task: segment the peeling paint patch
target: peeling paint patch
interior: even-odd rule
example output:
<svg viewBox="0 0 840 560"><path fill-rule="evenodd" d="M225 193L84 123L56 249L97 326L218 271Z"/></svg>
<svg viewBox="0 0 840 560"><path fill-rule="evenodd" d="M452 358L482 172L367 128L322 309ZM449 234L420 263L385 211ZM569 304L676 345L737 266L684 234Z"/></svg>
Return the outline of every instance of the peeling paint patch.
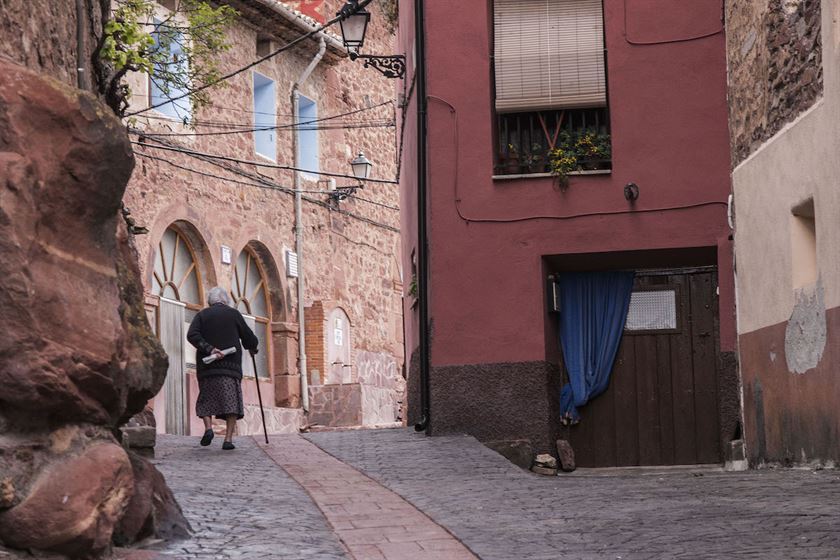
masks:
<svg viewBox="0 0 840 560"><path fill-rule="evenodd" d="M794 373L803 373L817 366L823 354L826 343L826 312L824 298L824 291L821 281L817 281L816 285L795 290L796 301L785 331L785 356L788 370Z"/></svg>

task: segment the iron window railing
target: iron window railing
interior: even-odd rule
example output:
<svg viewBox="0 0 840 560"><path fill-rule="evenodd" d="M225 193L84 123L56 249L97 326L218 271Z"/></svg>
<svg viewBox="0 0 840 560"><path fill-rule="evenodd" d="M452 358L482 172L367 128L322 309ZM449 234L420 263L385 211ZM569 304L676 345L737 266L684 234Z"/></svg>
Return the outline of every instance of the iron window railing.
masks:
<svg viewBox="0 0 840 560"><path fill-rule="evenodd" d="M595 108L551 110L497 114L497 147L494 174L501 175L550 173L562 168L565 172L588 170L611 170L611 145L608 112L606 108Z"/></svg>

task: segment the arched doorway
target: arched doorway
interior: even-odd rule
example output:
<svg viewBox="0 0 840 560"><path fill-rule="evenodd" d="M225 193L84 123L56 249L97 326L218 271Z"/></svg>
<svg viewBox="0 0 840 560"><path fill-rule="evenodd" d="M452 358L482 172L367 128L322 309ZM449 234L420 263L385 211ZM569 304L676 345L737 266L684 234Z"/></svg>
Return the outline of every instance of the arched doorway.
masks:
<svg viewBox="0 0 840 560"><path fill-rule="evenodd" d="M202 304L203 298L202 282L195 251L184 230L174 224L166 229L156 248L151 287L151 293L159 298L157 313L157 333L170 361L164 386L155 400L155 413L159 428L167 433L184 435L189 433L187 369L195 367L195 350L186 340L186 333L190 323Z"/></svg>
<svg viewBox="0 0 840 560"><path fill-rule="evenodd" d="M257 374L261 378L270 378L271 370L271 357L272 353L270 332L271 314L269 291L269 286L266 273L256 253L250 246L246 246L238 255L233 271L231 282L231 294L235 306L243 315L246 321L258 337L260 350L256 357ZM254 376L253 365L249 359L244 359L243 364L243 374L247 376Z"/></svg>
<svg viewBox="0 0 840 560"><path fill-rule="evenodd" d="M326 321L327 339L327 356L325 384L334 384L351 383L356 382L352 375L351 365L352 361L352 348L351 325L347 313L341 308L335 308L329 314Z"/></svg>

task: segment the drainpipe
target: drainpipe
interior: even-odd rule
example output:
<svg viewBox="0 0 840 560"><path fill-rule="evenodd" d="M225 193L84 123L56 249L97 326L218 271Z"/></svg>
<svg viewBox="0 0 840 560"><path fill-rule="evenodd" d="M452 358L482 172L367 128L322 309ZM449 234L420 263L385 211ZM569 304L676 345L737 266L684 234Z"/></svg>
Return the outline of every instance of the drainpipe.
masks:
<svg viewBox="0 0 840 560"><path fill-rule="evenodd" d="M415 0L415 24L416 58L415 67L417 86L417 163L418 243L418 282L420 337L420 373L422 418L413 428L417 431L424 431L429 434L431 416L430 411L430 350L428 296L428 272L427 205L427 168L427 101L425 68L424 5L423 0Z"/></svg>
<svg viewBox="0 0 840 560"><path fill-rule="evenodd" d="M305 332L304 275L303 229L302 218L302 199L301 180L299 168L298 139L299 88L309 77L322 58L326 50L326 42L323 35L319 35L319 49L315 56L292 87L291 95L293 122L294 123L292 138L294 177L295 205L295 242L298 261L297 296L297 310L299 329L299 362L301 398L304 412L309 412L307 360L305 346Z"/></svg>

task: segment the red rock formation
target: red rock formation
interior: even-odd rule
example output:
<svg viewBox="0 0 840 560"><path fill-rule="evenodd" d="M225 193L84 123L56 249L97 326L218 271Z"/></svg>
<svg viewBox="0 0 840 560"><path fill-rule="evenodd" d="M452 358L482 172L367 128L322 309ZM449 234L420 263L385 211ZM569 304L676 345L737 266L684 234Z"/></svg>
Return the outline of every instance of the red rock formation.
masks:
<svg viewBox="0 0 840 560"><path fill-rule="evenodd" d="M108 548L114 528L134 495L134 468L145 472L151 465L131 461L114 437L117 426L139 411L162 385L166 370L166 357L147 325L135 256L119 214L120 202L134 164L130 143L120 121L93 97L0 59L0 207L0 440L0 541L14 547L53 551L76 556L91 556Z"/></svg>

